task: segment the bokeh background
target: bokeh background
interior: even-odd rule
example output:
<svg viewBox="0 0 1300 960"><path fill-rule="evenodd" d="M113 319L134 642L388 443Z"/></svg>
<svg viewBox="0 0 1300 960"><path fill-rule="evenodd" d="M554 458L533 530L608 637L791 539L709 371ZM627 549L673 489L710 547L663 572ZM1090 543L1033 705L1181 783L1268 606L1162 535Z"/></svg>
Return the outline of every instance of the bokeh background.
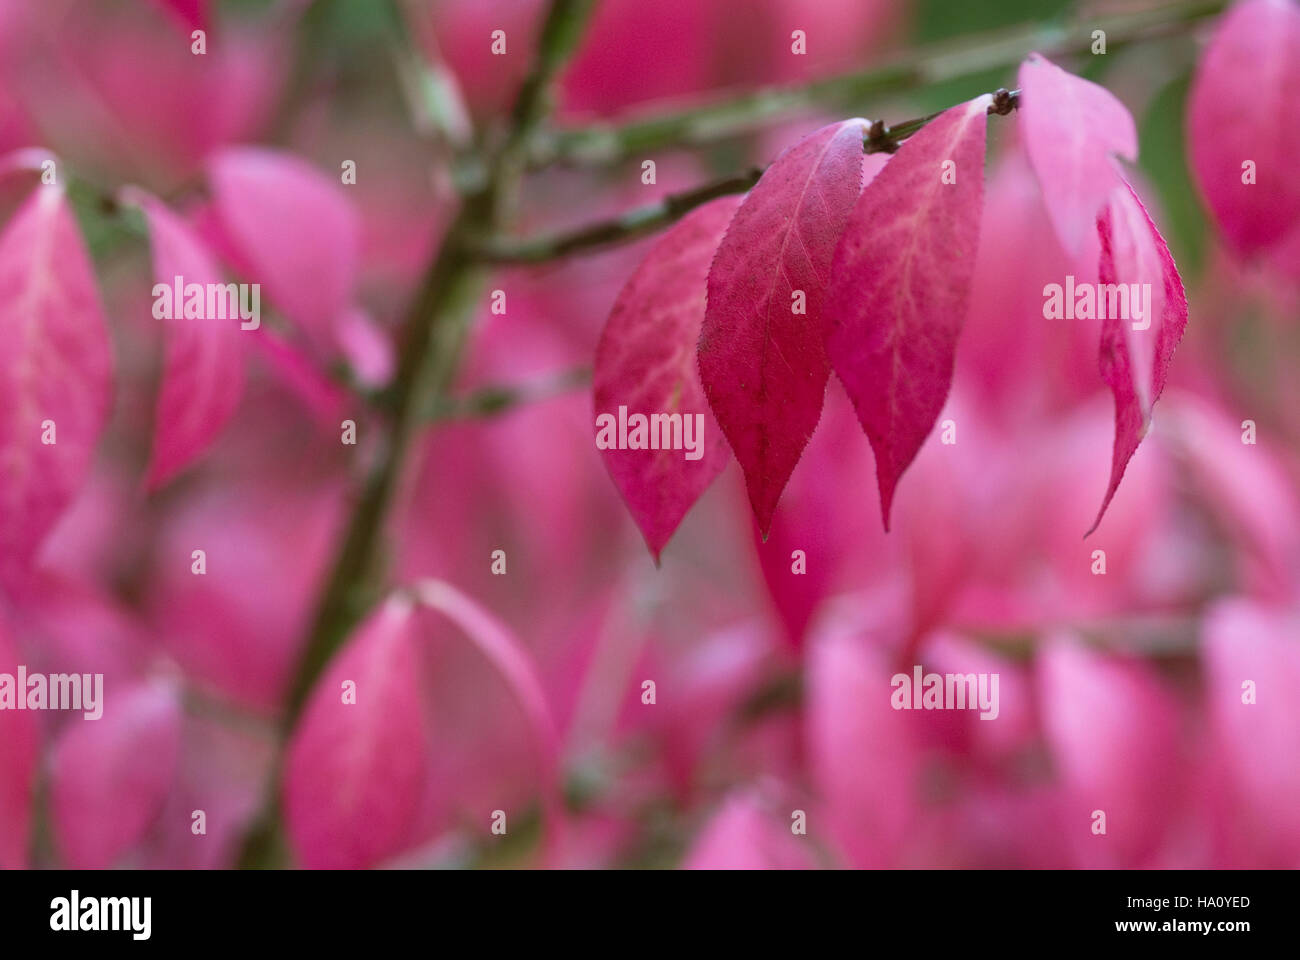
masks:
<svg viewBox="0 0 1300 960"><path fill-rule="evenodd" d="M558 388L496 415L445 420L429 429L391 525L394 583L434 576L457 586L510 626L533 659L562 741L565 823L553 850L539 843L539 765L529 719L492 665L448 623L429 620L416 664L424 731L412 802L398 829L296 845L290 862L311 866L1300 867L1300 317L1295 256L1238 259L1223 243L1188 167L1186 98L1214 20L1102 55L1057 61L1112 90L1135 115L1141 139L1136 179L1188 288L1190 322L1154 422L1099 530L1085 541L1109 473L1113 405L1098 372L1095 326L1042 319L1042 287L1069 272L1016 138L1016 116L990 119L986 203L975 285L948 409L959 442L929 441L900 484L891 534L881 531L872 454L834 378L821 422L781 501L769 541L757 538L734 462L692 511L655 568L594 447L590 391ZM100 722L57 713L0 715L0 866L231 866L275 766L275 722L367 450L339 445L340 382L381 387L391 374L397 323L455 208L453 155L499 127L526 70L542 4L535 0L215 2L0 0L0 153L39 144L62 158L112 326L116 375L113 417L89 481L43 547L28 585L0 601L0 668L105 673L108 702ZM142 493L163 345L149 306L149 246L137 222L101 202L126 183L152 189L201 227L211 200L207 169L224 149L249 143L297 156L334 181L344 159L357 162L357 184L338 189L356 214L358 262L336 341L255 355L240 408L212 451L159 492ZM560 88L557 123L580 125L754 87L867 68L884 55L1028 24L1078 24L1134 5L1027 0L604 0ZM806 132L847 115L903 121L1015 82L1008 67L808 112L701 147L660 150L605 169L562 165L526 178L516 228L522 236L584 223L769 159ZM458 381L460 395L496 385L546 385L589 369L608 309L651 239L534 267L502 269L489 284L509 297L504 316L481 310ZM889 680L909 644L929 670L1000 673L1000 717L890 710ZM278 242L308 244L317 225L269 199ZM0 179L0 218L9 219L32 182ZM349 785L324 775L300 787L332 804ZM807 31L808 55L790 55L790 30ZM208 30L208 54L189 53L194 26ZM490 55L491 30L507 31L508 56ZM495 809L511 816L506 837L488 833ZM202 546L209 573L191 575L190 551ZM807 812L808 836L791 835L791 811ZM207 836L191 834L192 810L207 811ZM807 551L807 575L790 573L793 549ZM1107 810L1107 836L1091 834L1094 809ZM657 183L641 183L641 159L657 161ZM507 551L508 575L490 573L496 549ZM658 685L655 705L640 702L645 679ZM1241 703L1242 681L1257 685L1257 704Z"/></svg>

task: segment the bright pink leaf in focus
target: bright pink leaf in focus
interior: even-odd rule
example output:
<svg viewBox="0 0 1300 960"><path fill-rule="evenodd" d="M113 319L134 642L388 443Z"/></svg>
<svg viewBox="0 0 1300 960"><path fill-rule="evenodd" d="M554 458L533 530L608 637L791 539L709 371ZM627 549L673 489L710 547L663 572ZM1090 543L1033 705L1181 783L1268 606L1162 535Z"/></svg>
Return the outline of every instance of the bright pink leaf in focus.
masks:
<svg viewBox="0 0 1300 960"><path fill-rule="evenodd" d="M29 832L40 735L37 712L6 709L0 712L0 869L25 869L28 863ZM6 631L5 625L0 621L0 673L16 676L17 665L22 662ZM17 695L26 696L25 690Z"/></svg>
<svg viewBox="0 0 1300 960"><path fill-rule="evenodd" d="M706 280L715 250L741 200L737 197L722 197L693 211L653 246L616 300L597 347L593 380L595 414L611 414L617 422L620 405L631 413L680 415L684 421L702 414L703 435L692 434L700 444L700 459L687 459L683 449L637 450L605 449L601 452L610 475L637 523L655 560L692 505L725 467L730 454L709 408L697 370L694 350L704 316Z"/></svg>
<svg viewBox="0 0 1300 960"><path fill-rule="evenodd" d="M310 164L291 154L261 148L241 147L222 150L211 161L209 170L218 220L249 281L263 284L263 310L267 297L321 349L333 353L336 321L350 303L358 270L360 227L359 217L339 186Z"/></svg>
<svg viewBox="0 0 1300 960"><path fill-rule="evenodd" d="M0 237L0 328L6 345L0 352L0 528L0 584L14 585L24 580L34 553L85 479L110 406L112 356L89 258L60 186L42 186L21 206ZM55 442L45 443L46 421L52 422Z"/></svg>
<svg viewBox="0 0 1300 960"><path fill-rule="evenodd" d="M1100 353L1101 376L1113 392L1116 404L1116 428L1110 481L1101 507L1089 533L1097 528L1124 474L1126 466L1150 427L1151 408L1164 389L1173 355L1182 338L1188 318L1188 307L1180 276L1166 244L1131 186L1122 181L1097 221L1101 245L1100 284L1150 284L1150 314L1139 321L1110 316L1103 320Z"/></svg>
<svg viewBox="0 0 1300 960"><path fill-rule="evenodd" d="M181 747L181 709L173 690L160 686L141 686L129 691L104 691L103 717L91 721L74 712L54 750L51 773L52 814L59 852L68 866L75 869L104 869L114 866L146 833L156 819L173 785Z"/></svg>
<svg viewBox="0 0 1300 960"><path fill-rule="evenodd" d="M1222 19L1197 69L1188 101L1188 136L1191 167L1202 193L1225 236L1240 253L1251 254L1281 241L1300 219L1300 181L1295 172L1300 151L1300 7L1288 0L1249 0L1233 7ZM1255 182L1243 183L1243 164L1248 160L1254 162Z"/></svg>
<svg viewBox="0 0 1300 960"><path fill-rule="evenodd" d="M411 842L424 786L430 745L421 700L420 666L412 607L402 601L389 601L362 624L316 687L290 744L284 782L284 805L290 839L302 864L309 869L354 869L371 867L402 851ZM355 703L343 703L345 681L355 683Z"/></svg>
<svg viewBox="0 0 1300 960"><path fill-rule="evenodd" d="M837 249L826 304L828 354L875 452L883 519L888 530L891 502L900 476L911 463L943 406L951 384L957 339L966 314L978 244L983 192L983 170L989 94L948 110L909 139L864 190L852 212Z"/></svg>
<svg viewBox="0 0 1300 960"><path fill-rule="evenodd" d="M781 154L746 197L721 242L708 276L708 301L698 349L701 380L714 413L744 471L751 504L763 534L769 529L778 499L819 420L830 367L826 355L822 306L835 246L862 183L862 140L867 124L859 118L825 126ZM804 313L795 312L798 292L802 292Z"/></svg>
<svg viewBox="0 0 1300 960"><path fill-rule="evenodd" d="M791 647L801 648L806 629L827 597L851 584L875 582L887 565L898 562L898 553L869 512L861 509L861 491L871 484L875 464L862 436L851 405L837 384L829 385L822 420L783 494L782 509L776 514L765 542L755 527L754 541L763 577ZM794 550L802 551L803 566L795 570Z"/></svg>
<svg viewBox="0 0 1300 960"><path fill-rule="evenodd" d="M180 304L173 304L174 318L163 320L166 330L164 370L157 405L157 423L146 481L148 489L158 489L206 450L235 412L242 394L244 379L244 352L240 319L185 319ZM188 225L155 197L136 193L134 200L142 208L150 228L155 282L172 288L177 277L184 277L184 284L222 284L222 273L210 251Z"/></svg>
<svg viewBox="0 0 1300 960"><path fill-rule="evenodd" d="M1134 120L1125 106L1106 89L1069 73L1034 53L1022 63L1018 74L1020 127L1030 162L1039 182L1051 221L1067 253L1077 256L1088 248L1097 214L1118 180L1112 153L1133 162L1137 155L1137 138Z"/></svg>

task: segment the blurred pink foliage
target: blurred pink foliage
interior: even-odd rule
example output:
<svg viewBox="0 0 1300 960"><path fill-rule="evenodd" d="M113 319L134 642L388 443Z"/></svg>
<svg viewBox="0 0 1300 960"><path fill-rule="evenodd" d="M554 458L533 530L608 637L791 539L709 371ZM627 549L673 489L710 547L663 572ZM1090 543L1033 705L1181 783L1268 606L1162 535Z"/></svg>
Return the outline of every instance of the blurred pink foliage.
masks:
<svg viewBox="0 0 1300 960"><path fill-rule="evenodd" d="M1098 168L1137 148L1127 109L1106 91L1075 106L1107 128L1100 155L1066 150L1034 107L989 122L989 164L962 338L936 420L957 423L951 446L926 430L881 531L874 457L837 379L772 496L768 537L756 530L740 468L717 460L685 504L655 501L657 474L627 479L593 447L591 394L561 391L491 417L441 420L420 438L387 528L393 584L439 577L488 610L502 659L467 627L397 603L372 610L313 689L280 780L295 860L306 867L523 863L557 866L820 867L1300 867L1300 445L1294 170L1267 169L1242 203L1237 139L1300 128L1294 5L1245 0L1217 24L1191 90L1188 160L1211 213L1205 268L1183 274L1191 319L1165 389L1099 528L1085 541L1110 477L1115 405L1098 368L1101 322L1043 320L1043 289L1092 257ZM294 84L294 36L323 2L264 4L0 0L0 153L40 145L58 157L62 185L42 193L31 172L0 178L0 327L17 331L0 362L0 672L104 673L105 715L0 711L0 865L230 867L272 776L274 728L365 466L384 453L362 394L383 391L403 353L397 326L452 213L439 151L414 133L398 96L334 65L304 85ZM907 26L908 5L889 2L606 2L561 83L561 122L621 116L660 101L859 68ZM506 312L479 309L452 399L592 366L604 320L643 260L676 252L662 235L588 256L493 271L486 288L507 293ZM533 0L450 0L403 4L406 22L428 63L445 63L477 121L500 123L526 71L541 5ZM527 235L598 219L771 156L762 137L739 141L727 158L664 151L656 184L639 183L635 167L538 172L524 193L518 228ZM264 284L264 327L218 361L148 313L155 277L190 272ZM1000 675L1000 716L891 709L891 675L926 670ZM68 179L140 189L149 237L90 244L94 210L71 207ZM1281 50L1266 113L1249 124L1233 82L1263 43ZM31 467L27 407L59 421L58 469ZM547 842L509 850L487 831L496 809ZM891 119L927 112L901 97L861 105ZM1077 173L1076 192L1050 194L1043 169ZM1158 246L1167 220L1138 175ZM809 32L809 57L787 56L794 28ZM29 316L45 311L47 339L24 338ZM39 254L57 264L57 280L33 282ZM189 29L208 30L208 54L191 55ZM706 276L711 255L667 267ZM191 834L191 813L207 811L207 844ZM507 31L508 55L489 53L491 30ZM793 126L788 147L833 117ZM339 445L341 421L356 423L357 446ZM358 161L356 185L339 183L342 161ZM808 836L792 833L792 811L806 812ZM356 705L341 702L344 680L358 683Z"/></svg>

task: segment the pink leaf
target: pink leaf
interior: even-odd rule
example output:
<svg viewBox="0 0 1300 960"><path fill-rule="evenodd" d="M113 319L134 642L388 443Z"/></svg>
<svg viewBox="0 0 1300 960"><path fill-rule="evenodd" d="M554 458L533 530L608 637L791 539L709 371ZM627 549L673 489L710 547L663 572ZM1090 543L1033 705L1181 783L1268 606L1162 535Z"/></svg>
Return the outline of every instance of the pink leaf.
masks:
<svg viewBox="0 0 1300 960"><path fill-rule="evenodd" d="M561 747L557 728L532 656L507 627L471 599L447 583L435 580L425 580L420 583L417 593L421 602L456 624L501 675L528 719L536 748L540 770L540 788L547 857L553 856L562 843L563 813L559 789Z"/></svg>
<svg viewBox="0 0 1300 960"><path fill-rule="evenodd" d="M701 380L714 413L744 471L751 504L763 534L768 531L778 499L819 420L829 369L825 345L822 306L835 245L862 183L863 119L853 119L825 126L780 155L742 203L720 245L708 277L708 301L698 349Z"/></svg>
<svg viewBox="0 0 1300 960"><path fill-rule="evenodd" d="M811 770L824 802L828 829L852 868L896 867L918 820L917 788L923 761L917 746L917 725L907 712L891 708L891 673L884 653L838 625L812 640L808 670L807 739Z"/></svg>
<svg viewBox="0 0 1300 960"><path fill-rule="evenodd" d="M1116 427L1111 476L1101 508L1089 533L1097 528L1122 478L1127 465L1150 426L1151 408L1164 388L1170 363L1187 324L1188 308L1180 276L1168 249L1139 198L1128 183L1123 181L1096 222L1102 247L1099 268L1100 284L1150 284L1149 312L1140 322L1131 307L1132 320L1111 315L1103 320L1100 353L1101 376L1113 392L1116 404ZM1123 312L1108 309L1108 314Z"/></svg>
<svg viewBox="0 0 1300 960"><path fill-rule="evenodd" d="M340 419L348 408L350 399L346 390L317 366L305 352L268 327L262 327L254 341L259 353L273 374L284 386L287 392L296 396L321 427L332 432L339 428Z"/></svg>
<svg viewBox="0 0 1300 960"><path fill-rule="evenodd" d="M244 352L239 319L185 318L181 303L173 303L173 317L165 319L166 335L164 370L157 405L157 423L146 481L147 488L156 490L209 448L235 412L242 394L244 378ZM140 191L127 195L142 208L150 227L155 282L172 288L179 276L186 284L221 284L223 279L215 258L189 226L156 198Z"/></svg>
<svg viewBox="0 0 1300 960"><path fill-rule="evenodd" d="M711 818L694 842L683 863L684 869L707 870L778 869L809 869L814 865L808 848L777 815L764 809L761 796L754 792L738 791L728 797L722 806Z"/></svg>
<svg viewBox="0 0 1300 960"><path fill-rule="evenodd" d="M884 535L869 513L860 509L861 492L871 481L874 464L851 407L838 384L830 385L822 420L783 495L782 508L775 516L766 542L755 531L755 545L764 579L791 646L801 648L807 628L826 598L848 585L874 582L888 564L899 562L895 545Z"/></svg>
<svg viewBox="0 0 1300 960"><path fill-rule="evenodd" d="M656 559L692 505L725 467L730 453L708 407L697 371L694 350L704 316L706 280L715 249L741 200L737 197L722 197L693 211L653 246L615 301L597 348L593 381L594 408L598 417L608 414L617 425L620 406L630 415L668 414L701 425L693 434L699 453L688 459L685 449L632 450L607 447L601 451L607 468Z"/></svg>
<svg viewBox="0 0 1300 960"><path fill-rule="evenodd" d="M1300 738L1300 623L1292 610L1270 608L1239 597L1219 602L1206 617L1202 650L1207 706L1218 752L1231 781L1226 785L1235 805L1234 827L1266 862L1258 865L1292 869L1300 865Z"/></svg>
<svg viewBox="0 0 1300 960"><path fill-rule="evenodd" d="M14 584L24 578L34 552L85 480L110 404L112 357L89 258L60 186L39 188L19 210L0 237L0 330L5 331L5 347L0 353L0 559L0 583Z"/></svg>
<svg viewBox="0 0 1300 960"><path fill-rule="evenodd" d="M104 869L112 866L145 835L159 813L173 785L180 750L181 708L172 690L159 686L142 686L130 691L104 690L103 716L93 721L75 713L54 751L51 774L52 813L59 849L67 865L75 869Z"/></svg>
<svg viewBox="0 0 1300 960"><path fill-rule="evenodd" d="M190 30L208 30L209 12L209 5L208 0L154 0L183 26Z"/></svg>
<svg viewBox="0 0 1300 960"><path fill-rule="evenodd" d="M827 348L834 369L847 390L874 451L885 529L897 481L916 455L945 402L951 382L957 339L966 313L978 243L982 205L985 134L990 97L986 95L946 111L910 138L863 192L851 214L836 252L826 307L828 323Z"/></svg>
<svg viewBox="0 0 1300 960"><path fill-rule="evenodd" d="M1139 867L1158 849L1169 821L1169 804L1176 795L1179 753L1177 704L1164 689L1152 669L1140 661L1104 655L1088 649L1068 638L1052 639L1039 655L1037 667L1038 699L1042 705L1044 730L1063 784L1066 822L1070 824L1076 850L1084 866ZM1104 809L1108 823L1104 846L1086 829L1094 810Z"/></svg>
<svg viewBox="0 0 1300 960"><path fill-rule="evenodd" d="M316 687L291 742L285 772L284 805L290 839L303 865L312 869L351 869L371 867L402 851L412 840L424 786L430 745L421 702L420 665L414 629L416 622L410 604L396 600L386 603L359 628ZM345 684L354 684L352 702L346 702Z"/></svg>
<svg viewBox="0 0 1300 960"><path fill-rule="evenodd" d="M1134 162L1138 153L1135 124L1127 108L1106 89L1069 73L1034 53L1021 64L1018 79L1020 87L1020 125L1030 163L1039 181L1050 218L1065 250L1074 257L1082 253L1090 241L1096 216L1115 184L1117 176L1112 153Z"/></svg>
<svg viewBox="0 0 1300 960"><path fill-rule="evenodd" d="M355 284L359 254L359 218L340 187L315 168L296 156L262 148L243 147L221 150L210 163L209 169L217 216L250 281L262 283L269 298L321 349L332 352L335 344L335 321L349 304Z"/></svg>
<svg viewBox="0 0 1300 960"><path fill-rule="evenodd" d="M40 736L37 713L12 709L17 704L6 704L6 708L0 711L0 869L22 869L27 867L30 824ZM18 664L22 662L17 651L10 641L4 623L0 621L0 673L16 677ZM15 690L15 696L26 696L26 691Z"/></svg>
<svg viewBox="0 0 1300 960"><path fill-rule="evenodd" d="M1197 68L1188 103L1190 163L1204 197L1225 236L1240 253L1251 254L1281 241L1300 219L1300 182L1296 175L1296 159L1300 154L1300 8L1287 0L1247 0L1225 13ZM1245 161L1253 162L1254 182L1245 182Z"/></svg>

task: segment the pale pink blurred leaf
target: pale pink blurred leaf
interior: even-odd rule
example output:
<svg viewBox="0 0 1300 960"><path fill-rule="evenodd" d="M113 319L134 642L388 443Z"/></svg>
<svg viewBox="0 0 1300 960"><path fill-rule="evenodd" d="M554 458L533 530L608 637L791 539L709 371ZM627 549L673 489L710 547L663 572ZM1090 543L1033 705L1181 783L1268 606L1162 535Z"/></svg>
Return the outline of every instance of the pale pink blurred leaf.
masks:
<svg viewBox="0 0 1300 960"><path fill-rule="evenodd" d="M54 750L51 768L51 809L58 849L67 866L77 869L104 869L114 866L150 829L172 789L181 745L181 710L174 692L166 687L149 685L125 691L104 689L103 715L95 721L74 712Z"/></svg>
<svg viewBox="0 0 1300 960"><path fill-rule="evenodd" d="M1242 443L1243 424L1209 401L1183 390L1164 399L1161 426L1172 425L1172 429L1161 434L1179 455L1178 466L1206 506L1214 523L1237 545L1250 588L1279 600L1291 595L1300 568L1300 494L1286 472L1273 445L1267 442Z"/></svg>
<svg viewBox="0 0 1300 960"><path fill-rule="evenodd" d="M165 319L165 360L157 407L157 421L145 484L152 490L162 486L201 455L211 445L233 415L242 396L244 379L244 349L240 319L184 318L181 304L173 303L173 318ZM177 277L184 277L184 284L222 284L223 277L213 255L188 225L155 197L136 191L131 201L140 204L150 229L155 283L173 287Z"/></svg>
<svg viewBox="0 0 1300 960"><path fill-rule="evenodd" d="M256 332L254 342L261 357L274 375L290 393L294 394L322 428L332 432L340 428L341 421L350 407L350 399L347 391L318 368L304 352L274 331L264 326Z"/></svg>
<svg viewBox="0 0 1300 960"><path fill-rule="evenodd" d="M1149 666L1140 661L1091 651L1070 637L1054 637L1037 656L1037 686L1043 726L1064 791L1063 817L1083 866L1139 867L1159 849L1169 822L1168 807L1179 787L1178 707ZM1106 811L1106 836L1091 834L1093 810Z"/></svg>
<svg viewBox="0 0 1300 960"><path fill-rule="evenodd" d="M28 850L34 785L37 769L40 734L37 712L11 709L17 704L6 704L6 709L0 711L0 869L25 869L28 865ZM6 630L5 624L0 620L0 673L16 677L17 667L22 661ZM17 697L26 697L26 691L15 691Z"/></svg>
<svg viewBox="0 0 1300 960"><path fill-rule="evenodd" d="M1191 169L1220 229L1237 252L1249 255L1279 242L1300 222L1300 180L1295 171L1300 150L1300 7L1288 0L1248 0L1225 12L1197 68L1188 100L1188 145ZM1255 182L1243 183L1245 161L1254 163Z"/></svg>
<svg viewBox="0 0 1300 960"><path fill-rule="evenodd" d="M908 712L891 707L891 673L882 651L871 647L861 638L837 627L813 639L808 667L807 716L808 753L814 779L823 800L827 826L851 867L882 868L897 866L917 813L917 788L921 757L916 744L916 725Z"/></svg>
<svg viewBox="0 0 1300 960"><path fill-rule="evenodd" d="M1099 274L1101 284L1150 284L1150 315L1138 321L1111 315L1103 319L1100 352L1101 375L1113 393L1116 402L1115 433L1111 474L1104 500L1089 533L1096 529L1122 479L1127 464L1150 428L1152 407L1164 389L1172 357L1184 333L1188 317L1188 307L1181 280L1169 250L1139 198L1127 182L1121 182L1097 221L1101 247ZM1145 322L1145 329L1134 329ZM1112 314L1124 311L1107 310Z"/></svg>
<svg viewBox="0 0 1300 960"><path fill-rule="evenodd" d="M564 817L560 794L560 769L561 747L558 730L533 658L508 627L470 598L444 581L426 580L419 583L418 594L420 601L455 624L497 670L527 717L536 749L540 774L540 788L547 857L553 855L561 846Z"/></svg>
<svg viewBox="0 0 1300 960"><path fill-rule="evenodd" d="M0 329L6 331L6 346L0 353L0 549L0 584L24 580L33 554L85 480L109 410L113 360L89 257L60 187L43 186L26 201L0 235ZM54 443L44 443L46 420L53 423Z"/></svg>
<svg viewBox="0 0 1300 960"><path fill-rule="evenodd" d="M340 348L347 360L350 370L360 384L369 389L380 389L390 381L395 365L394 351L389 339L369 314L358 308L350 308L340 315L336 322L335 336Z"/></svg>
<svg viewBox="0 0 1300 960"><path fill-rule="evenodd" d="M985 95L946 111L910 138L865 189L853 209L836 251L826 309L828 320L827 349L832 366L845 387L875 453L883 521L887 530L893 496L900 476L912 462L944 405L951 383L957 341L967 308L978 244L983 192L983 169L989 96ZM956 182L944 182L949 172Z"/></svg>
<svg viewBox="0 0 1300 960"><path fill-rule="evenodd" d="M794 835L788 825L794 821L782 822L778 815L766 809L757 795L738 791L726 799L721 807L706 824L686 855L682 865L683 869L712 870L808 869L813 865L807 838Z"/></svg>
<svg viewBox="0 0 1300 960"><path fill-rule="evenodd" d="M207 30L209 23L209 0L153 0L176 19L178 23L190 30Z"/></svg>
<svg viewBox="0 0 1300 960"><path fill-rule="evenodd" d="M1134 162L1138 154L1135 122L1126 107L1106 89L1067 72L1037 54L1032 54L1021 64L1018 76L1020 125L1029 160L1040 184L1051 221L1067 253L1078 256L1091 240L1094 222L1117 180L1112 154Z"/></svg>
<svg viewBox="0 0 1300 960"><path fill-rule="evenodd" d="M729 451L708 407L694 357L705 310L706 281L714 253L741 199L723 196L697 209L670 230L651 248L614 303L597 348L593 378L593 398L596 415L609 414L618 420L620 406L626 407L628 415L672 414L702 424L703 430L692 434L699 446L699 459L688 459L684 449L636 450L602 449L604 463L656 560L686 513L728 463Z"/></svg>
<svg viewBox="0 0 1300 960"><path fill-rule="evenodd" d="M232 247L238 252L247 280L263 284L265 296L306 334L319 349L331 352L335 344L334 323L349 305L354 290L359 258L360 228L358 215L340 185L299 157L278 151L254 147L239 147L220 150L208 164L217 217Z"/></svg>
<svg viewBox="0 0 1300 960"><path fill-rule="evenodd" d="M822 307L835 247L862 182L862 140L867 124L857 118L825 126L781 154L743 201L721 243L708 275L708 300L698 348L700 376L714 413L744 471L751 504L762 532L768 531L778 499L819 420L830 367L826 354ZM796 295L802 291L805 313L795 313Z"/></svg>
<svg viewBox="0 0 1300 960"><path fill-rule="evenodd" d="M309 869L352 869L372 867L402 851L413 839L425 777L430 740L421 703L420 666L412 607L396 599L385 604L362 624L323 676L308 702L289 747L284 783L284 809L290 839L301 863ZM354 683L355 703L344 703L344 683Z"/></svg>
<svg viewBox="0 0 1300 960"><path fill-rule="evenodd" d="M1300 619L1291 611L1270 608L1242 599L1230 599L1215 606L1206 618L1202 653L1206 678L1206 698L1217 747L1232 781L1226 786L1238 805L1237 829L1258 844L1257 852L1272 861L1271 866L1293 868L1300 866L1300 720ZM1248 682L1253 693L1253 702L1246 702Z"/></svg>

